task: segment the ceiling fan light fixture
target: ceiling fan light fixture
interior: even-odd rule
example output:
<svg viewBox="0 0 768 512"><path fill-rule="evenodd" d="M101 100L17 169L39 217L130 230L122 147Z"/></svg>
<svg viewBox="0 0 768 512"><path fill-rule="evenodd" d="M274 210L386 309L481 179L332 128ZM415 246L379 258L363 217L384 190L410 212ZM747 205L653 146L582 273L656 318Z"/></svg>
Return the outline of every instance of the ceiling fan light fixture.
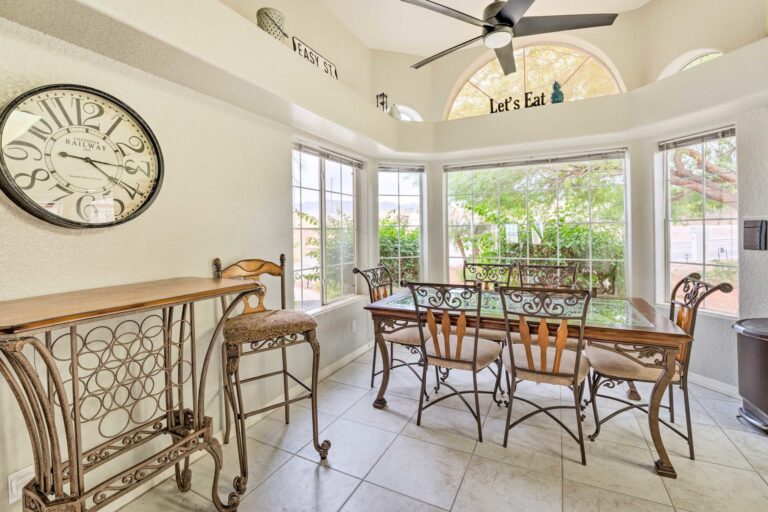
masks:
<svg viewBox="0 0 768 512"><path fill-rule="evenodd" d="M502 48L510 44L513 38L512 27L502 25L498 25L486 33L483 37L483 41L485 46L490 49L497 49Z"/></svg>

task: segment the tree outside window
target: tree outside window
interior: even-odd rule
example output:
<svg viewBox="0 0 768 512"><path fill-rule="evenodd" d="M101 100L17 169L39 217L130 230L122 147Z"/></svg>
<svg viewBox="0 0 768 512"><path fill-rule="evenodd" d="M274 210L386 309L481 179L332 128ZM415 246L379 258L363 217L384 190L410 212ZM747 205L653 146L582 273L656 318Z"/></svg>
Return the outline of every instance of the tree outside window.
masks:
<svg viewBox="0 0 768 512"><path fill-rule="evenodd" d="M421 272L421 228L422 220L421 211L422 181L423 173L419 171L400 170L396 168L388 167L379 171L379 249L380 260L389 270L396 284L402 281L419 281Z"/></svg>

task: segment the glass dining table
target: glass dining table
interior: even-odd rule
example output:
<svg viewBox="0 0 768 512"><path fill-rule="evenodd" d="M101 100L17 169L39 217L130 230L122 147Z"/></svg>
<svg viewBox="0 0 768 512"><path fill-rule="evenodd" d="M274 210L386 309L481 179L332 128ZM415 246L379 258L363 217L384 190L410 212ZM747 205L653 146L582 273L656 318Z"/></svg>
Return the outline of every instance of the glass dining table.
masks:
<svg viewBox="0 0 768 512"><path fill-rule="evenodd" d="M661 373L653 388L649 402L648 415L649 427L654 445L659 458L655 463L657 473L665 477L676 478L676 473L663 442L660 430L659 413L662 399L675 373L676 360L682 345L691 342L691 337L642 298L616 298L598 297L591 300L586 319L584 338L591 343L613 350L647 367L659 368ZM407 291L402 291L366 306L373 319L375 340L383 361L388 361L389 353L383 335L412 326L417 319L412 295ZM481 313L479 319L467 317L469 328L479 324L482 329L506 330L499 294L492 291L482 293ZM380 386L373 406L380 409L386 407L387 402L385 397L389 380L389 366L384 363ZM510 329L515 332L519 329L517 319L510 318ZM568 336L578 337L578 326L574 325Z"/></svg>

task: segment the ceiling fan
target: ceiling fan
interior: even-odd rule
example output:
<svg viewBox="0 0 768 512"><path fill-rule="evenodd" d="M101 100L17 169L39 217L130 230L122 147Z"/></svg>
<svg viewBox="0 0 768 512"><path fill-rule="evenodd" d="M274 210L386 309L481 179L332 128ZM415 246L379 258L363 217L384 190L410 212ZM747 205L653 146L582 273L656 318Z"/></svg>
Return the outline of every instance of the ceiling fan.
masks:
<svg viewBox="0 0 768 512"><path fill-rule="evenodd" d="M433 11L476 26L482 29L482 34L416 63L412 67L417 69L453 52L470 45L482 39L485 46L495 51L505 76L516 71L514 56L513 37L518 37L576 29L612 25L619 14L595 14L548 16L523 16L536 0L519 0L497 1L490 4L484 9L483 18L479 19L457 10L430 0L401 0L404 2L428 9Z"/></svg>

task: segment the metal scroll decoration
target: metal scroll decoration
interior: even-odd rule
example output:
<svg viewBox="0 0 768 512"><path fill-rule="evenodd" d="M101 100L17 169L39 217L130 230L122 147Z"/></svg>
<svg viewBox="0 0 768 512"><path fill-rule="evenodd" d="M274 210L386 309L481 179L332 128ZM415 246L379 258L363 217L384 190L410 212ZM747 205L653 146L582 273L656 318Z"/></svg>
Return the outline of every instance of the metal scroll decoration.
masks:
<svg viewBox="0 0 768 512"><path fill-rule="evenodd" d="M473 263L472 263L466 263L464 267L464 280L468 282L472 282L489 283L505 285L509 284L513 266L511 265ZM488 289L486 286L484 289Z"/></svg>
<svg viewBox="0 0 768 512"><path fill-rule="evenodd" d="M434 309L438 309L460 311L472 311L478 309L478 298L481 293L480 285L466 285L424 284L408 284L413 295L416 306Z"/></svg>
<svg viewBox="0 0 768 512"><path fill-rule="evenodd" d="M505 311L509 314L545 318L576 319L584 317L589 299L589 292L580 290L554 289L536 289L502 288L500 292Z"/></svg>
<svg viewBox="0 0 768 512"><path fill-rule="evenodd" d="M523 286L560 287L569 287L575 285L575 278L577 270L577 266L539 265L520 265L519 269L521 284Z"/></svg>

